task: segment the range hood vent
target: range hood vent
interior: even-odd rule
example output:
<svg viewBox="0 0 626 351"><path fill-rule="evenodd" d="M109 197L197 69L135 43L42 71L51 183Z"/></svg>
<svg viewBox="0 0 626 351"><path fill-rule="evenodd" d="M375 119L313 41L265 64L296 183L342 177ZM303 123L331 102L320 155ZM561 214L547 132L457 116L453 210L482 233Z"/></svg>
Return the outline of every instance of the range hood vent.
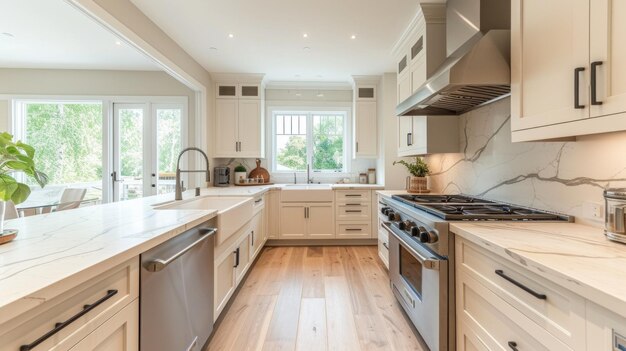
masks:
<svg viewBox="0 0 626 351"><path fill-rule="evenodd" d="M448 0L446 12L447 47L448 57L431 77L407 99L397 106L396 112L398 116L427 115L458 115L505 97L510 96L510 0Z"/></svg>

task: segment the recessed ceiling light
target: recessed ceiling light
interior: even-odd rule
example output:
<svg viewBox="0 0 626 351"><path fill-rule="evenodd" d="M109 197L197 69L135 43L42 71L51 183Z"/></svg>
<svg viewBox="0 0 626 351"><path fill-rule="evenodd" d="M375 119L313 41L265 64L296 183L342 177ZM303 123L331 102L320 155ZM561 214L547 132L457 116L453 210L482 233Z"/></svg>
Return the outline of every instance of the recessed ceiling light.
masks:
<svg viewBox="0 0 626 351"><path fill-rule="evenodd" d="M230 33L228 35L229 38L234 38L234 34Z"/></svg>
<svg viewBox="0 0 626 351"><path fill-rule="evenodd" d="M121 41L116 41L115 44L119 46L123 45L122 44Z"/></svg>
<svg viewBox="0 0 626 351"><path fill-rule="evenodd" d="M303 47L303 51L307 52L311 50L311 48L307 46L308 47Z"/></svg>
<svg viewBox="0 0 626 351"><path fill-rule="evenodd" d="M350 38L354 40L355 38L356 40L356 35L351 35L351 37Z"/></svg>
<svg viewBox="0 0 626 351"><path fill-rule="evenodd" d="M216 51L219 50L215 47L210 47L209 49L212 51Z"/></svg>
<svg viewBox="0 0 626 351"><path fill-rule="evenodd" d="M2 32L2 35L7 37L14 38L14 35L12 33L6 32Z"/></svg>
<svg viewBox="0 0 626 351"><path fill-rule="evenodd" d="M308 34L307 33L303 33L303 38L308 38Z"/></svg>

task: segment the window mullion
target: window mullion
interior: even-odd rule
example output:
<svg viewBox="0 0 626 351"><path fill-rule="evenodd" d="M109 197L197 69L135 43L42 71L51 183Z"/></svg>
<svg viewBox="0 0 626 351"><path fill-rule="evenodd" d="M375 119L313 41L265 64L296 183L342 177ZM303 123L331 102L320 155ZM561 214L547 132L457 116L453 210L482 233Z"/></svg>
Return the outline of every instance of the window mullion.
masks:
<svg viewBox="0 0 626 351"><path fill-rule="evenodd" d="M307 164L309 164L311 168L312 170L313 168L313 150L314 146L313 137L313 114L308 112L307 117Z"/></svg>

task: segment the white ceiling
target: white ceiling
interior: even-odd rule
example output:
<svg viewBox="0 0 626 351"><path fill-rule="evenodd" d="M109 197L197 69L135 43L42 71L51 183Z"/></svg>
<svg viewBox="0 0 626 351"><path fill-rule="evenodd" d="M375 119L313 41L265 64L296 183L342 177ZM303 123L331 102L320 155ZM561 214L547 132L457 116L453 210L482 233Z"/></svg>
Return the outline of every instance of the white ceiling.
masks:
<svg viewBox="0 0 626 351"><path fill-rule="evenodd" d="M63 0L0 0L0 67L21 68L87 69L122 70L159 70L158 66L136 50L121 42L117 45L118 40L116 36ZM1 33L11 33L12 37Z"/></svg>
<svg viewBox="0 0 626 351"><path fill-rule="evenodd" d="M415 0L320 0L310 1L288 0L187 0L183 1L159 0L131 0L135 5L209 71L216 72L265 73L269 81L348 81L351 75L368 75L394 71L394 59L391 55L391 49L418 10L419 2ZM304 33L308 33L308 38L303 38ZM353 41L351 35L357 35ZM235 37L229 38L231 32Z"/></svg>

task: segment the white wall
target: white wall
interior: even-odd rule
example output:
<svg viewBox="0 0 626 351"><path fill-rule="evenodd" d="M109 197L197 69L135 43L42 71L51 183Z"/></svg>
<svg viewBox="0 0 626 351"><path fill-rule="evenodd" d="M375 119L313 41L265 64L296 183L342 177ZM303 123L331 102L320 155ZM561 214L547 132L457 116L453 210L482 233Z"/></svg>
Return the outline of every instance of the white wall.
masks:
<svg viewBox="0 0 626 351"><path fill-rule="evenodd" d="M460 116L460 129L455 137L460 137L460 153L433 155L426 158L432 170L431 185L434 190L452 193L466 193L496 200L574 215L577 221L601 227L603 223L592 221L583 217L583 203L590 201L603 204L603 190L607 187L626 187L626 132L621 132L580 137L576 142L544 142L512 143L510 125L510 100L508 98Z"/></svg>

